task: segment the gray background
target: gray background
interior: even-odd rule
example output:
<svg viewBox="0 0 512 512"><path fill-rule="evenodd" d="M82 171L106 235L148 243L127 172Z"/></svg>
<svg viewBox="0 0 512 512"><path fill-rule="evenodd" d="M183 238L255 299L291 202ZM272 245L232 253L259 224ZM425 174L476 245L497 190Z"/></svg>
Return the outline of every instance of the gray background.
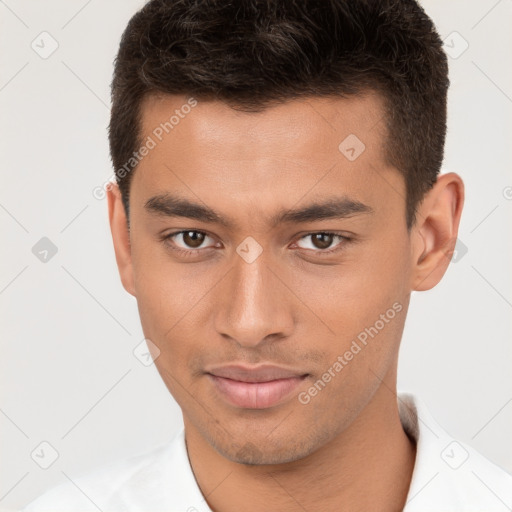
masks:
<svg viewBox="0 0 512 512"><path fill-rule="evenodd" d="M171 438L181 425L181 413L153 366L145 366L132 352L143 340L135 299L123 290L116 267L107 214L107 201L94 198L93 191L113 175L108 154L107 131L112 64L123 28L143 2L139 0L82 0L26 1L0 0L0 131L1 156L0 223L2 238L0 279L1 343L0 374L1 378L0 427L1 431L0 508L19 508L52 485L112 461L149 449ZM423 5L436 24L451 53L448 133L444 171L457 171L466 183L466 203L459 234L461 248L442 282L431 291L414 293L404 336L400 362L399 390L416 392L438 420L456 439L469 443L493 461L512 472L511 310L512 306L511 268L512 198L511 152L512 94L511 42L512 4L511 0L424 0ZM42 263L32 251L44 236L59 250ZM47 470L37 465L51 463L52 449L40 442L48 442L60 455ZM39 53L51 50L52 39L59 43L56 52L44 59Z"/></svg>

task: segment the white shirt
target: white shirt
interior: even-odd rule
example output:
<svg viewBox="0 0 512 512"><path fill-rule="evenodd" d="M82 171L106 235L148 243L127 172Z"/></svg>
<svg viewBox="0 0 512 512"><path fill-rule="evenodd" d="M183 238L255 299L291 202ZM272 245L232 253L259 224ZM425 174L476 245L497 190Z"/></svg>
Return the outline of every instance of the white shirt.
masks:
<svg viewBox="0 0 512 512"><path fill-rule="evenodd" d="M183 428L172 440L151 450L75 477L51 489L25 507L22 512L87 512L100 510L111 512L131 511L152 512L211 512L201 493L194 476L187 455ZM416 440L417 450L414 469L404 512L465 512L502 512L512 509L512 475L488 460L470 446L455 440L438 425L421 401L414 395L407 393L397 393L400 419L405 431Z"/></svg>

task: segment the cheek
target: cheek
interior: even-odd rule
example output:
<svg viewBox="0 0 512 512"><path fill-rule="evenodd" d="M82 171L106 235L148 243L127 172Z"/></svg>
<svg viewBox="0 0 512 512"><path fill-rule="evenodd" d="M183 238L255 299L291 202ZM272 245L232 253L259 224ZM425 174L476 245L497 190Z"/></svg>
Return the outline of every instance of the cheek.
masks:
<svg viewBox="0 0 512 512"><path fill-rule="evenodd" d="M166 352L169 347L169 341L179 325L179 321L186 311L187 302L182 291L183 285L180 281L176 272L170 272L170 267L153 255L160 249L156 249L153 254L148 250L138 251L132 249L132 258L134 269L134 283L138 310L143 331L145 336L158 346L161 352Z"/></svg>
<svg viewBox="0 0 512 512"><path fill-rule="evenodd" d="M324 282L311 278L309 285L312 290L308 297L321 318L335 333L331 338L332 343L323 344L333 364L338 356L346 353L351 363L357 360L357 366L378 367L385 363L398 349L404 324L409 295L407 287L409 273L408 246L402 239L397 237L375 244L358 253L358 259L338 267L329 267L330 277L324 276Z"/></svg>
<svg viewBox="0 0 512 512"><path fill-rule="evenodd" d="M377 264L371 261L362 261L353 265L330 267L329 274L322 275L298 276L297 295L305 298L305 302L317 313L319 318L332 328L336 335L353 334L367 326L372 324L396 302L402 303L407 296L407 262L398 255L388 255L388 259L381 258Z"/></svg>
<svg viewBox="0 0 512 512"><path fill-rule="evenodd" d="M142 321L146 321L147 326L160 333L166 328L169 329L191 307L199 292L197 288L198 282L190 277L193 272L193 265L179 265L173 262L160 244L146 237L135 242L132 247L132 255L134 283L138 305ZM151 324L147 321L151 320Z"/></svg>
<svg viewBox="0 0 512 512"><path fill-rule="evenodd" d="M134 279L138 310L144 335L154 343L160 351L160 356L155 363L172 371L173 374L184 374L186 370L185 364L191 363L211 336L204 334L209 307L211 309L212 291L221 274L213 267L190 264L177 264L168 257L162 257L163 251L155 247L151 251L149 243L143 251L134 251Z"/></svg>

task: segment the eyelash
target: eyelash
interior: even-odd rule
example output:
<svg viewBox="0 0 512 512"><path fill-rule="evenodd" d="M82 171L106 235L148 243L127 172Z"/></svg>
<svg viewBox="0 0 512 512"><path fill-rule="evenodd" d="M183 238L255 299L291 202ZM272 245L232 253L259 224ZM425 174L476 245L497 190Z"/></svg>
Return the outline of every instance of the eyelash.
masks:
<svg viewBox="0 0 512 512"><path fill-rule="evenodd" d="M193 257L199 253L202 249L191 250L183 249L172 244L171 239L175 236L180 234L192 232L193 233L200 233L209 236L207 232L196 230L181 230L163 236L161 239L164 243L179 255L187 257ZM351 238L337 233L326 231L317 231L308 233L300 237L299 240L306 238L313 235L320 234L336 237L340 239L340 243L333 249L325 249L327 250L318 249L314 251L316 254L325 255L329 255L339 251L342 251L347 243L352 240ZM311 249L306 249L304 250L311 251ZM210 249L213 247L209 247L205 249Z"/></svg>

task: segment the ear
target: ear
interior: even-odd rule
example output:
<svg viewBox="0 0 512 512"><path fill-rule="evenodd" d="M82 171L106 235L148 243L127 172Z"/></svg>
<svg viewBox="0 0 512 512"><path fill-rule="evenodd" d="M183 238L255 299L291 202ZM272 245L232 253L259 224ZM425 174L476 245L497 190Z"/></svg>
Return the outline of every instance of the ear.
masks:
<svg viewBox="0 0 512 512"><path fill-rule="evenodd" d="M107 187L107 192L109 216L110 225L117 264L123 286L128 293L135 296L132 261L131 254L130 235L129 233L126 215L119 188L117 184L111 183Z"/></svg>
<svg viewBox="0 0 512 512"><path fill-rule="evenodd" d="M418 210L415 225L410 229L414 230L412 251L413 249L412 290L421 291L428 290L437 285L443 276L450 262L456 244L460 219L464 201L464 185L462 179L456 173L448 173L439 176L432 189L427 193L422 201Z"/></svg>

